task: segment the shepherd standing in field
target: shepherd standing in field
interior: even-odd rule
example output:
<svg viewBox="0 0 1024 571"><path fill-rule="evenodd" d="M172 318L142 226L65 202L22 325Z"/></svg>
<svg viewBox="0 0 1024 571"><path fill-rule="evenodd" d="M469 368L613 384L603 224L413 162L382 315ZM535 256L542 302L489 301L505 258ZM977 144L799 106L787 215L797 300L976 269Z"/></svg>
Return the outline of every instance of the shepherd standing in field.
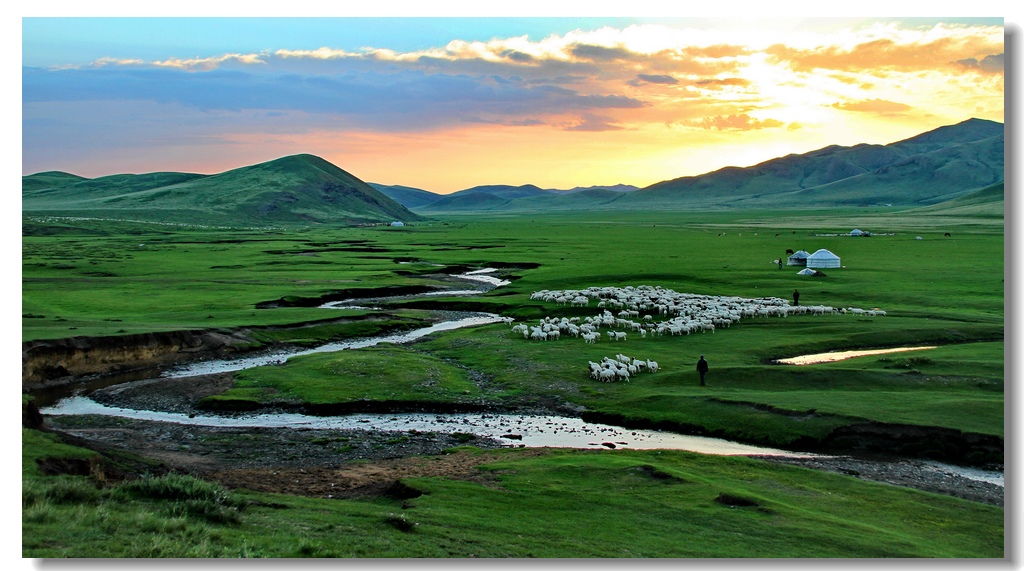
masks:
<svg viewBox="0 0 1024 571"><path fill-rule="evenodd" d="M793 294L794 306L798 306L800 294L796 289Z"/></svg>
<svg viewBox="0 0 1024 571"><path fill-rule="evenodd" d="M705 359L704 355L700 355L700 358L696 366L696 370L698 371L700 378L700 382L701 386L706 386L705 379L705 375L709 369L708 363Z"/></svg>

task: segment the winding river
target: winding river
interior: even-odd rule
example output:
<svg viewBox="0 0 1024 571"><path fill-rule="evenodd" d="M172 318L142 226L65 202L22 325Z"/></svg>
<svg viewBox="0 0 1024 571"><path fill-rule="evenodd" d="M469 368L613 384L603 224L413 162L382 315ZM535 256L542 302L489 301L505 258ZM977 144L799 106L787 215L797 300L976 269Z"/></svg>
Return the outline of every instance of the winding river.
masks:
<svg viewBox="0 0 1024 571"><path fill-rule="evenodd" d="M653 449L675 449L717 455L755 455L801 457L813 457L817 455L749 445L721 439L647 430L632 430L609 425L588 423L574 417L501 414L434 414L412 413L388 414L354 414L330 417L312 416L294 413L229 415L198 415L109 407L84 396L68 396L40 410L45 415L100 415L201 426L315 429L367 429L402 432L413 430L447 433L470 433L483 437L507 441L510 446L543 447ZM254 367L281 363L295 356L369 347L382 343L408 343L436 332L501 322L500 316L486 313L474 313L467 316L404 333L332 343L309 349L280 351L238 359L198 362L164 371L159 377L170 379L237 371ZM485 289L432 292L436 295L462 295L479 294L509 282L487 275L497 270L488 268L453 277L483 283ZM973 479L1003 485L1003 474L939 464L935 467ZM351 304L358 299L324 304L324 308L356 308Z"/></svg>

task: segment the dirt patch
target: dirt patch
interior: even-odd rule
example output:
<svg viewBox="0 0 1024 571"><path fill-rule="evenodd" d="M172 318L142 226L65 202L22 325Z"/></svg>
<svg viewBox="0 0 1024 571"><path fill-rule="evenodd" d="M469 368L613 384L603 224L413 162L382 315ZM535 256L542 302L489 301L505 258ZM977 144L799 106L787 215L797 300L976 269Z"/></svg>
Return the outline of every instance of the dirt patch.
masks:
<svg viewBox="0 0 1024 571"><path fill-rule="evenodd" d="M48 417L46 427L71 436L79 441L138 455L190 473L204 474L213 471L266 469L304 469L336 467L353 461L374 461L441 454L446 450L464 445L470 445L484 449L509 447L507 443L492 439L465 435L417 431L389 431L346 429L247 428L196 426L94 415Z"/></svg>
<svg viewBox="0 0 1024 571"><path fill-rule="evenodd" d="M848 457L795 458L766 456L760 458L769 462L793 465L855 477L861 479L962 498L968 500L1003 507L1004 503L1004 487L993 483L978 481L955 474L927 462L902 459L874 459Z"/></svg>
<svg viewBox="0 0 1024 571"><path fill-rule="evenodd" d="M419 492L401 483L404 478L437 477L469 481L490 487L497 487L497 473L479 470L478 466L500 460L502 456L492 453L462 450L438 456L422 456L390 459L367 463L352 463L336 467L326 467L291 469L274 468L221 470L206 473L207 477L232 488L245 488L259 491L329 498L353 498L387 496L402 499L417 497ZM546 454L544 449L523 450L516 458Z"/></svg>

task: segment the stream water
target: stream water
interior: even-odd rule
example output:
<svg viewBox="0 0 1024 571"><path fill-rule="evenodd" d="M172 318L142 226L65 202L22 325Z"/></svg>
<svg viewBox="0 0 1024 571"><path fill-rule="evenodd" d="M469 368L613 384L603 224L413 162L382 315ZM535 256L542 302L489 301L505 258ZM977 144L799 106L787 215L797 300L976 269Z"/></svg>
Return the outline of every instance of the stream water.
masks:
<svg viewBox="0 0 1024 571"><path fill-rule="evenodd" d="M720 439L646 430L631 430L609 425L590 423L571 417L482 413L474 414L435 414L413 413L385 414L357 414L322 417L295 413L257 414L235 416L203 415L138 410L106 406L88 398L79 396L65 399L41 412L50 415L78 415L91 414L201 426L226 427L328 429L365 429L371 426L374 430L403 432L413 430L424 432L469 433L528 447L675 449L718 455L768 455L798 457L810 457L815 455L743 444Z"/></svg>
<svg viewBox="0 0 1024 571"><path fill-rule="evenodd" d="M426 327L402 333L383 336L330 343L309 349L277 351L238 359L214 360L193 363L170 369L160 376L167 378L180 378L211 374L237 371L254 367L281 363L292 357L303 355L369 347L382 343L407 343L436 332L499 322L501 318L497 315L485 313L475 313L468 317L439 323Z"/></svg>
<svg viewBox="0 0 1024 571"><path fill-rule="evenodd" d="M676 449L716 455L751 455L811 457L816 455L743 444L721 439L646 430L632 430L614 426L590 423L572 417L499 414L356 414L329 417L313 416L293 413L229 415L199 415L141 410L105 406L85 396L74 395L62 398L40 409L44 415L80 415L91 414L202 426L325 429L367 429L402 432L411 430L450 433L471 433L481 437L507 440L513 446L542 447L659 449ZM174 379L242 370L253 367L281 363L294 356L368 347L383 343L408 343L436 332L500 322L500 316L484 313L467 314L463 317L404 333L325 344L311 349L279 351L238 359L198 362L164 371L159 377ZM1002 473L935 464L941 468L972 479L1004 485ZM485 290L468 290L475 294L510 282L486 275L496 270L486 269L455 277L485 283ZM325 305L340 308L353 299ZM463 292L446 291L439 294L459 295Z"/></svg>

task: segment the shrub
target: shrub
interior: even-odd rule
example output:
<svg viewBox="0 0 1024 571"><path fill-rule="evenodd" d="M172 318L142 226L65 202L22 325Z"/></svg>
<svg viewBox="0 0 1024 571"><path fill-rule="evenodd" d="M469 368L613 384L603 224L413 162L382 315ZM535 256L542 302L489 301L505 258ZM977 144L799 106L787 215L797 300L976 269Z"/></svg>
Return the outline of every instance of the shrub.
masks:
<svg viewBox="0 0 1024 571"><path fill-rule="evenodd" d="M174 474L169 474L161 477L146 477L131 481L120 486L119 491L136 497L150 499L189 500L210 501L222 503L228 499L228 493L222 486L186 475Z"/></svg>
<svg viewBox="0 0 1024 571"><path fill-rule="evenodd" d="M90 479L79 477L58 477L51 479L33 479L24 481L22 491L22 506L27 507L38 503L51 502L57 504L72 504L95 503L100 499L101 493Z"/></svg>
<svg viewBox="0 0 1024 571"><path fill-rule="evenodd" d="M159 477L146 477L123 484L119 489L119 493L130 495L138 498L158 500L174 500L166 509L171 517L182 517L187 516L202 519L212 523L227 524L237 524L241 520L240 509L244 505L233 500L225 489L218 484L183 475L171 474Z"/></svg>

